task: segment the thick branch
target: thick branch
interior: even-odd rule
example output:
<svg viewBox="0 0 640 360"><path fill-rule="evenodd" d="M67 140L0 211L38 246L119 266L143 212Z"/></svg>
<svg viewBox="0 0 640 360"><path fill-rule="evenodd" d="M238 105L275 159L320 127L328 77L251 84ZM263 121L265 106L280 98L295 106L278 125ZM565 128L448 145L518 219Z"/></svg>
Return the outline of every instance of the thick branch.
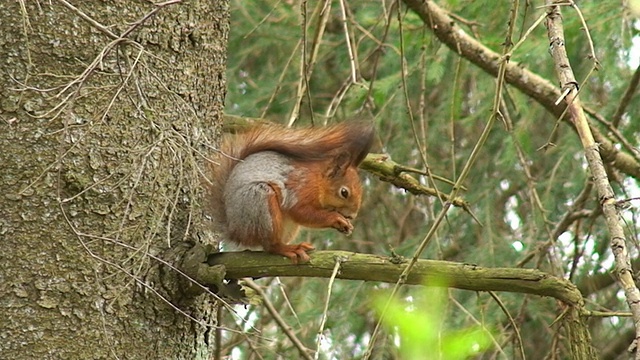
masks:
<svg viewBox="0 0 640 360"><path fill-rule="evenodd" d="M305 264L292 264L289 259L261 252L244 251L218 253L210 255L208 261L209 266L224 265L226 269L226 278L235 279L246 277L254 278L280 276L313 277L330 278L337 258L347 259L342 263L338 278L344 279L395 283L406 265L406 261L400 257L389 257L355 253L343 251L317 251L310 253L311 261ZM553 297L569 305L583 307L582 296L575 285L568 281L533 269L509 268L485 268L470 264L431 260L419 260L407 278L406 284L423 285L444 283L453 288L477 291L504 291ZM198 282L204 284L215 283L216 279L198 278Z"/></svg>

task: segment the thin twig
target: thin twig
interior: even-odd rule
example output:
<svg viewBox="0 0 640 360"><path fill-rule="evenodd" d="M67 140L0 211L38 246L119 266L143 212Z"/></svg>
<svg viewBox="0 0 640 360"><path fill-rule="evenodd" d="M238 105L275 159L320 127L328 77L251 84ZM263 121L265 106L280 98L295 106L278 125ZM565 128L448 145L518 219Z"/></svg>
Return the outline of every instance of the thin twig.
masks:
<svg viewBox="0 0 640 360"><path fill-rule="evenodd" d="M640 82L640 64L636 69L632 77L624 94L621 99L619 104L611 118L611 125L615 128L617 128L627 107L630 103L637 89Z"/></svg>
<svg viewBox="0 0 640 360"><path fill-rule="evenodd" d="M351 38L347 20L347 14L345 0L340 0L341 16L341 20L343 24L343 28L345 35L345 41L347 45L347 50L348 52L351 71L351 80L354 84L358 81L357 70L357 59L356 61L357 51L354 42Z"/></svg>
<svg viewBox="0 0 640 360"><path fill-rule="evenodd" d="M298 349L299 353L304 359L309 360L314 360L309 354L307 347L303 344L293 332L288 324L284 320L280 315L266 295L260 286L250 279L245 279L244 281L246 285L258 293L258 295L262 298L264 306L284 333L290 339L294 346Z"/></svg>
<svg viewBox="0 0 640 360"><path fill-rule="evenodd" d="M493 334L488 330L484 324L480 321L469 311L454 297L453 297L449 291L449 300L457 307L474 323L479 327L480 327L485 334L491 341L499 352L503 355L504 358L507 358L507 356Z"/></svg>
<svg viewBox="0 0 640 360"><path fill-rule="evenodd" d="M314 356L314 360L318 360L320 352L321 344L324 339L324 328L327 318L328 309L334 281L340 269L341 264L345 259L338 257L335 260L335 265L327 287L327 293L324 307L322 315L320 324L317 335L317 342L316 351Z"/></svg>
<svg viewBox="0 0 640 360"><path fill-rule="evenodd" d="M524 344L518 327L514 319L505 305L502 301L494 291L489 291L490 295L498 305L503 312L507 317L515 333L518 343L518 348L520 352L521 359L525 360L526 358L524 350Z"/></svg>
<svg viewBox="0 0 640 360"><path fill-rule="evenodd" d="M302 25L303 29L302 49L301 52L300 77L294 107L291 112L289 117L288 126L292 126L294 122L298 119L303 97L307 94L310 110L312 110L310 95L308 90L309 86L309 81L316 63L322 38L330 16L331 0L325 0L324 4L319 3L311 17L318 16L318 22L309 57L306 56L307 50L307 27L306 0L301 6L303 7L302 16L304 17ZM310 116L313 116L313 111L310 111Z"/></svg>
<svg viewBox="0 0 640 360"><path fill-rule="evenodd" d="M64 0L58 0L63 6L70 10L83 19L89 23L95 28L112 39L116 40L120 38L119 36L109 30L108 28L86 14L68 2Z"/></svg>

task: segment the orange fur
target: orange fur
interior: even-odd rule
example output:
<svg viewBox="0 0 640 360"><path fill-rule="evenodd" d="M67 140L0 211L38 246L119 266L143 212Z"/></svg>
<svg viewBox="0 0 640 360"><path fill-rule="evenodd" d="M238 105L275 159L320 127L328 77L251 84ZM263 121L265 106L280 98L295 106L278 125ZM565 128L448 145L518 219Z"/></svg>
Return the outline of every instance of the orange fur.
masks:
<svg viewBox="0 0 640 360"><path fill-rule="evenodd" d="M241 134L224 137L220 150L211 164L212 182L207 186L210 211L230 241L249 247L261 246L265 251L289 257L293 261L308 261L307 251L312 250L313 246L307 243L287 245L297 234L300 226L315 228L334 228L348 235L354 229L350 221L357 216L363 193L356 168L367 154L373 142L374 132L372 126L358 122L348 122L321 128L291 129L273 125L259 125Z"/></svg>

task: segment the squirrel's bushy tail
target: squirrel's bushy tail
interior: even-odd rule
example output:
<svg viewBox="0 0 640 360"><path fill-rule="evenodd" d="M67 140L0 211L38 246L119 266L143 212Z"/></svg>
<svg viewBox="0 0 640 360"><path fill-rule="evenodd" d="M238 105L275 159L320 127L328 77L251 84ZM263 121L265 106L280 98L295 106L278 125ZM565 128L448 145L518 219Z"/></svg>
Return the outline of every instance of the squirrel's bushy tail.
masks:
<svg viewBox="0 0 640 360"><path fill-rule="evenodd" d="M225 213L224 190L231 171L238 162L252 154L264 151L272 151L280 153L300 162L326 161L339 156L348 155L351 163L356 166L365 158L372 145L374 137L374 129L372 124L364 122L352 121L324 127L294 128L288 128L277 125L258 125L236 135L230 135L224 136L219 150L208 165L206 185L208 208L216 223L223 229L227 221Z"/></svg>
<svg viewBox="0 0 640 360"><path fill-rule="evenodd" d="M339 124L323 127L293 128L286 128L274 125L265 125L254 128L242 135L244 142L237 156L242 159L254 153L265 151L274 151L288 156L299 161L318 161L334 157L338 153L346 152L353 155L354 164L357 164L362 161L368 152L373 141L373 125L362 122L344 122Z"/></svg>

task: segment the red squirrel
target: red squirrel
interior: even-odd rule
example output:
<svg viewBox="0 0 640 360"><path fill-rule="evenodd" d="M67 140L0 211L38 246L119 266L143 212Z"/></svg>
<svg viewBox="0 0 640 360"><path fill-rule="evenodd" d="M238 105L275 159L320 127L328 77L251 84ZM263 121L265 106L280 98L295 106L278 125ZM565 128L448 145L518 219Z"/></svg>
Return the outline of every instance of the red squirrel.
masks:
<svg viewBox="0 0 640 360"><path fill-rule="evenodd" d="M237 135L225 136L219 149L210 165L211 182L208 186L209 207L225 239L245 247L262 247L266 252L286 256L295 263L310 261L307 252L315 248L309 243L289 244L296 236L301 226L312 228L333 228L348 235L354 230L351 222L356 216L361 205L362 190L357 168L369 152L374 138L374 129L372 125L360 122L346 122L331 126L295 129L272 125L257 125Z"/></svg>

